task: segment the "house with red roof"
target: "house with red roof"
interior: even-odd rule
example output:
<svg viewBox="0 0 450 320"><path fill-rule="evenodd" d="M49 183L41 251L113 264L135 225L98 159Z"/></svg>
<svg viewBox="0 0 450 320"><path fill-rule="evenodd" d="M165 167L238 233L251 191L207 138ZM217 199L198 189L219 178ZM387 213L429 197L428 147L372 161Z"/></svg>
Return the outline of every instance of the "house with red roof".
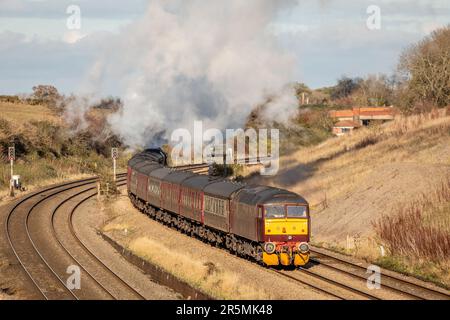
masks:
<svg viewBox="0 0 450 320"><path fill-rule="evenodd" d="M333 110L329 112L329 116L338 122L336 122L333 128L333 133L338 136L350 133L354 130L367 125L374 121L381 122L389 121L394 119L396 112L395 108L392 106L388 107L353 107L352 109L344 110Z"/></svg>

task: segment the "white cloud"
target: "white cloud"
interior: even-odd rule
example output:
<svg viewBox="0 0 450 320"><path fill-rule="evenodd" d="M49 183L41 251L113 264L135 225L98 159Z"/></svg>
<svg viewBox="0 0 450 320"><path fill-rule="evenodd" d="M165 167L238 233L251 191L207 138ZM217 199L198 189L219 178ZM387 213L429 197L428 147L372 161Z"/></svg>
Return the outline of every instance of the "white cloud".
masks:
<svg viewBox="0 0 450 320"><path fill-rule="evenodd" d="M67 43L72 44L73 44L79 41L85 37L86 37L86 34L82 34L81 32L76 30L71 30L73 31L69 31L64 34L62 40Z"/></svg>

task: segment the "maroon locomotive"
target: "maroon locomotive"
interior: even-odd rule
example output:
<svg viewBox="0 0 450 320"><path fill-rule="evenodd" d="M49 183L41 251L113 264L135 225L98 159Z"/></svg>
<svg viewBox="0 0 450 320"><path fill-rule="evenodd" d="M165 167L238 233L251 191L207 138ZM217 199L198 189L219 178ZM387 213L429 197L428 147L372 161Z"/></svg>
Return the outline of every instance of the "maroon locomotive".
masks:
<svg viewBox="0 0 450 320"><path fill-rule="evenodd" d="M253 259L268 266L281 265L305 265L309 260L310 221L308 202L297 194L281 189L264 186L250 186L222 179L179 171L166 167L166 156L160 149L149 149L134 156L128 163L128 194L133 204L142 211L154 219L219 247L223 247L240 256Z"/></svg>

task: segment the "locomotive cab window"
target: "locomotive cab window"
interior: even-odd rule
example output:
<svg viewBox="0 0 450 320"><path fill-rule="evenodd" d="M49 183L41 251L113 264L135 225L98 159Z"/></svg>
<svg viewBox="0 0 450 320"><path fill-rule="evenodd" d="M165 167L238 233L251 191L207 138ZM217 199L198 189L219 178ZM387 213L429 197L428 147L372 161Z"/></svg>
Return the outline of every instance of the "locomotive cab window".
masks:
<svg viewBox="0 0 450 320"><path fill-rule="evenodd" d="M265 209L265 218L271 219L272 218L285 218L285 207L283 206L266 206Z"/></svg>
<svg viewBox="0 0 450 320"><path fill-rule="evenodd" d="M307 210L305 206L287 206L287 214L288 218L306 218L307 216Z"/></svg>

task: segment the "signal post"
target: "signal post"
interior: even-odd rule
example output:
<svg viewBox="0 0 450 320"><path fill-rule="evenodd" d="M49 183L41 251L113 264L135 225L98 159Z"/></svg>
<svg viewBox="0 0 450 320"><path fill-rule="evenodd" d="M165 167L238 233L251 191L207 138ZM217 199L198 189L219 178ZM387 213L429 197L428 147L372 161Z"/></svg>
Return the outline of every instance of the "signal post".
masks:
<svg viewBox="0 0 450 320"><path fill-rule="evenodd" d="M116 160L117 160L119 155L118 148L112 148L111 151L112 149L111 153L113 161L113 181L116 182Z"/></svg>
<svg viewBox="0 0 450 320"><path fill-rule="evenodd" d="M14 169L15 151L15 147L9 147L8 150L8 158L10 162L10 196L13 197L14 197L14 183L13 178L14 172L13 167Z"/></svg>

